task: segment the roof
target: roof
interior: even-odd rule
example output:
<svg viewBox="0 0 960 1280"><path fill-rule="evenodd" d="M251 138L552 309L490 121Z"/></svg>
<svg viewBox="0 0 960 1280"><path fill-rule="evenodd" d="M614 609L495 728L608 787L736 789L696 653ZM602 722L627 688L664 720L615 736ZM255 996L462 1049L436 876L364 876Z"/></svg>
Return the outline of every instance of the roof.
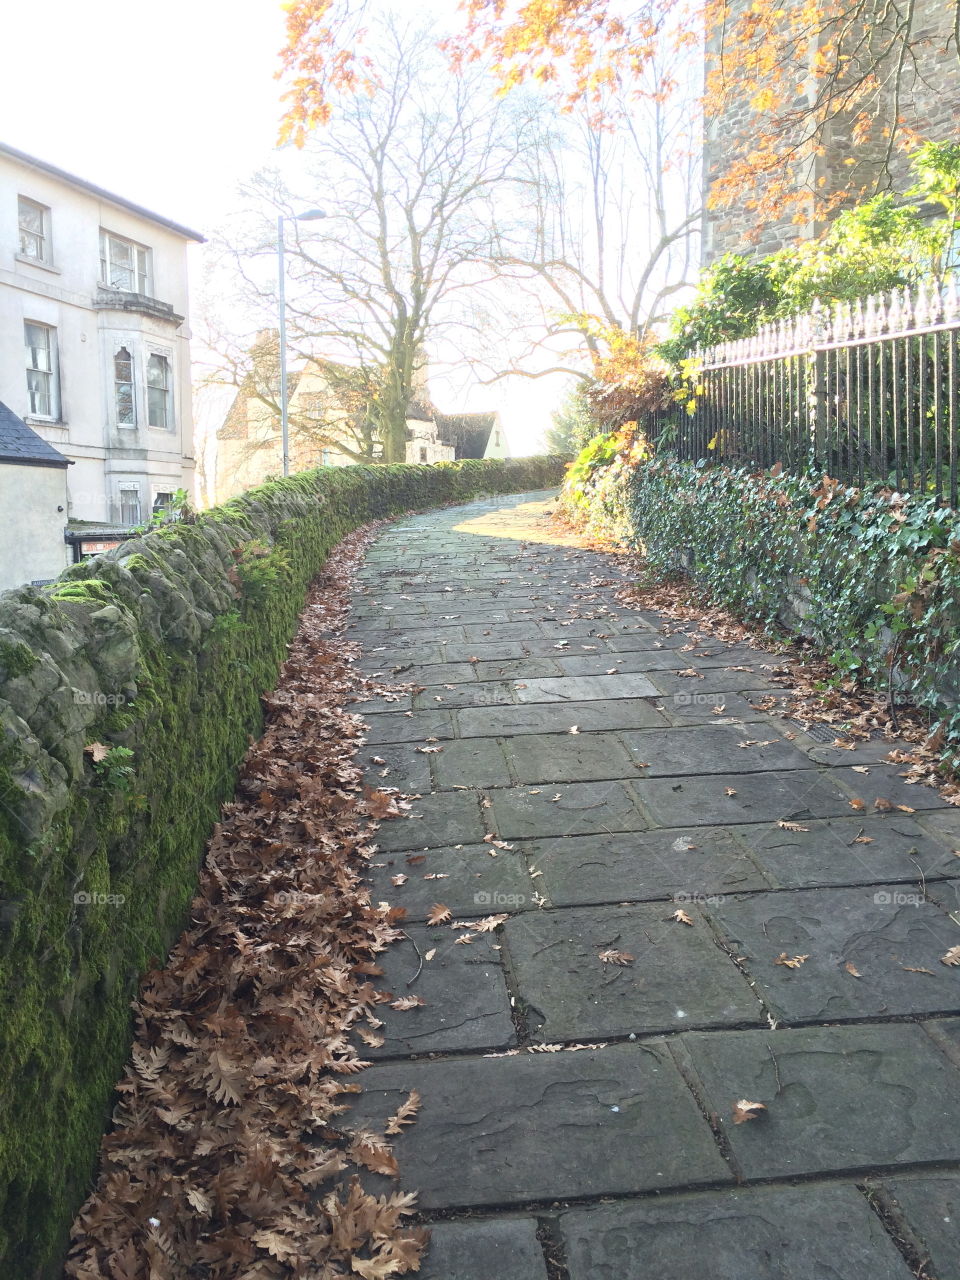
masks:
<svg viewBox="0 0 960 1280"><path fill-rule="evenodd" d="M69 460L34 431L4 404L0 401L0 463L66 468L70 465Z"/></svg>
<svg viewBox="0 0 960 1280"><path fill-rule="evenodd" d="M456 459L482 459L485 455L491 433L499 422L499 414L495 412L489 413L435 414L439 437L456 448Z"/></svg>
<svg viewBox="0 0 960 1280"><path fill-rule="evenodd" d="M193 230L153 212L131 201L121 197L47 162L32 156L0 141L0 156L6 156L42 173L55 178L136 215L151 221L189 240L204 244L205 237Z"/></svg>

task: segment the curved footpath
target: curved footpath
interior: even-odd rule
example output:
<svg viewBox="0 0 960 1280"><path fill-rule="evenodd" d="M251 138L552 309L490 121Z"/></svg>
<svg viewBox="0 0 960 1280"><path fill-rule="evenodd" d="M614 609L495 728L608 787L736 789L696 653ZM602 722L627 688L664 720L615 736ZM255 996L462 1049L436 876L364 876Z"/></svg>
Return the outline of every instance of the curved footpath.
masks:
<svg viewBox="0 0 960 1280"><path fill-rule="evenodd" d="M364 670L424 687L410 699L359 705L370 728L362 755L370 783L417 794L411 817L382 824L375 861L375 897L407 908L408 937L386 953L386 988L424 1003L406 1011L386 1008L384 1036L347 1125L381 1124L414 1089L423 1097L417 1121L394 1140L404 1189L415 1190L434 1237L422 1274L435 1280L640 1280L723 1280L909 1280L929 1253L928 1275L948 1280L960 1274L960 1024L960 970L940 960L959 940L960 813L883 762L889 741L838 751L753 705L771 697L770 654L664 628L660 617L617 606L620 564L550 531L547 494L495 499L395 523L372 546L358 584L351 638L362 642ZM738 1099L754 1106L734 1122Z"/></svg>

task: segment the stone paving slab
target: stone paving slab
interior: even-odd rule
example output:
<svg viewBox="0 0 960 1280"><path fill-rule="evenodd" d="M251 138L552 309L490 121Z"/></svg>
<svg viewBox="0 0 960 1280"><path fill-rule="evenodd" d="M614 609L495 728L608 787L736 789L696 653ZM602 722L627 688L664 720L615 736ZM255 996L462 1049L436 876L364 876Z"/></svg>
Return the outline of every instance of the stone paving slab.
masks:
<svg viewBox="0 0 960 1280"><path fill-rule="evenodd" d="M707 693L692 687L675 694L662 696L656 704L664 713L667 722L675 725L694 724L723 724L744 725L751 722L765 722L771 726L771 732L760 736L772 736L773 720L767 713L759 710L739 693ZM759 736L752 733L748 736Z"/></svg>
<svg viewBox="0 0 960 1280"><path fill-rule="evenodd" d="M538 838L518 844L529 859L532 869L542 871L535 883L553 906L678 898L678 906L719 894L770 887L754 860L728 829L722 827L649 831L614 835L603 833L576 837Z"/></svg>
<svg viewBox="0 0 960 1280"><path fill-rule="evenodd" d="M914 1176L907 1175L884 1181L878 1185L892 1198L895 1207L902 1215L920 1251L930 1258L930 1269L939 1280L953 1280L960 1275L960 1173L931 1173Z"/></svg>
<svg viewBox="0 0 960 1280"><path fill-rule="evenodd" d="M414 744L402 743L367 745L358 752L358 758L365 770L365 784L377 788L394 787L404 792L420 793L431 790L432 780L429 763L430 757L420 752Z"/></svg>
<svg viewBox="0 0 960 1280"><path fill-rule="evenodd" d="M407 742L425 743L428 738L452 738L456 736L453 719L449 711L439 710L426 712L415 712L409 715L397 712L370 713L365 737L368 744L379 744Z"/></svg>
<svg viewBox="0 0 960 1280"><path fill-rule="evenodd" d="M655 731L629 731L622 734L622 740L635 761L645 763L644 776L656 777L697 774L762 772L809 768L811 763L804 753L780 735L747 733L732 725L712 724L707 726Z"/></svg>
<svg viewBox="0 0 960 1280"><path fill-rule="evenodd" d="M418 1274L424 1280L547 1280L547 1272L542 1250L537 1237L536 1219L504 1217L468 1222L441 1222L431 1226L431 1240L429 1250Z"/></svg>
<svg viewBox="0 0 960 1280"><path fill-rule="evenodd" d="M458 786L481 787L507 787L513 783L504 752L499 742L492 738L465 738L440 743L441 750L430 755L437 789L447 789Z"/></svg>
<svg viewBox="0 0 960 1280"><path fill-rule="evenodd" d="M522 734L568 732L575 726L582 732L662 726L665 721L651 703L639 700L609 700L581 703L569 702L498 708L470 708L461 710L457 716L461 736L498 736L509 737Z"/></svg>
<svg viewBox="0 0 960 1280"><path fill-rule="evenodd" d="M469 684L459 684L449 689L440 684L431 682L425 689L414 696L414 707L419 710L428 710L439 704L451 707L480 707L506 705L513 705L517 700L513 681L486 681ZM446 669L440 666L437 671L441 673Z"/></svg>
<svg viewBox="0 0 960 1280"><path fill-rule="evenodd" d="M929 879L953 875L960 865L949 846L932 837L906 814L871 814L849 818L837 817L824 820L807 819L792 825L802 830L785 829L775 822L733 827L734 833L749 849L775 887L800 888L821 885L915 881L920 873Z"/></svg>
<svg viewBox="0 0 960 1280"><path fill-rule="evenodd" d="M498 661L485 661L477 663L474 668L478 680L507 680L514 681L547 676L558 676L564 673L560 660L546 657L530 657L517 659L505 659Z"/></svg>
<svg viewBox="0 0 960 1280"><path fill-rule="evenodd" d="M613 652L605 649L605 652L576 654L560 653L556 661L559 670L551 674L578 676L606 675L611 672L642 673L664 670L674 670L677 666L677 658L672 650L659 650L647 649L623 652Z"/></svg>
<svg viewBox="0 0 960 1280"><path fill-rule="evenodd" d="M474 934L470 945L456 945L457 934L448 928L413 926L406 929L407 936L378 958L384 973L378 984L396 997L415 995L425 1001L422 1007L399 1011L383 1004L375 1011L384 1024L381 1034L386 1042L380 1047L364 1047L364 1055L372 1059L402 1055L506 1048L516 1043L500 952L494 949L494 938L488 934Z"/></svg>
<svg viewBox="0 0 960 1280"><path fill-rule="evenodd" d="M534 906L532 896L536 882L531 881L523 852L516 850L498 850L485 843L451 848L439 848L416 853L378 854L370 864L369 878L375 901L388 900L392 905L405 908L409 921L423 920L437 901L449 907L454 917L460 919ZM399 886L392 883L392 878L399 875L408 877Z"/></svg>
<svg viewBox="0 0 960 1280"><path fill-rule="evenodd" d="M863 799L868 808L873 808L877 799L895 806L903 805L916 810L947 808L947 804L934 789L921 785L906 783L899 773L899 766L888 764L871 765L869 775L857 773L851 768L832 768L831 775L848 786L855 797Z"/></svg>
<svg viewBox="0 0 960 1280"><path fill-rule="evenodd" d="M699 678L663 670L652 673L652 680L662 694L694 692L701 694L762 691L772 687L769 682L761 673L732 671L722 667L694 668L688 661L685 666L699 671ZM686 659L691 655L681 654L681 658Z"/></svg>
<svg viewBox="0 0 960 1280"><path fill-rule="evenodd" d="M672 903L623 907L602 907L533 912L509 920L503 928L511 966L522 995L529 1031L535 1040L549 1042L668 1032L688 1027L756 1025L765 1020L758 1001L735 964L718 951L711 932L699 918L692 927L671 919ZM604 963L600 957L606 950L633 956L631 964Z"/></svg>
<svg viewBox="0 0 960 1280"><path fill-rule="evenodd" d="M746 823L838 816L850 813L850 797L827 776L812 769L749 774L721 773L707 777L698 776L640 779L633 784L644 806L657 825L704 825Z"/></svg>
<svg viewBox="0 0 960 1280"><path fill-rule="evenodd" d="M748 1180L858 1170L957 1160L960 1125L960 1074L914 1024L883 1024L755 1031L697 1032L679 1038L704 1088L707 1108L718 1114L725 1138ZM764 1101L769 1110L757 1120L735 1126L730 1118L735 1100Z"/></svg>
<svg viewBox="0 0 960 1280"><path fill-rule="evenodd" d="M593 733L541 735L526 735L516 740L504 739L503 750L518 780L523 783L584 781L594 779L613 779L629 777L636 771L635 762L617 735L610 733Z"/></svg>
<svg viewBox="0 0 960 1280"><path fill-rule="evenodd" d="M520 703L538 703L562 700L569 702L583 702L610 698L629 699L652 697L657 695L658 689L645 675L636 673L623 673L618 675L580 676L567 675L561 678L539 678L517 683L514 687L516 692L516 700Z"/></svg>
<svg viewBox="0 0 960 1280"><path fill-rule="evenodd" d="M372 1067L362 1074L363 1091L344 1118L345 1128L381 1124L416 1087L424 1099L417 1123L394 1140L405 1183L418 1189L422 1209L520 1205L536 1201L619 1194L730 1182L733 1177L677 1068L663 1047L651 1042L551 1054L522 1054L514 1057L449 1059L434 1062L394 1063Z"/></svg>
<svg viewBox="0 0 960 1280"><path fill-rule="evenodd" d="M865 1199L852 1184L823 1184L796 1188L767 1188L660 1197L634 1204L622 1203L566 1212L558 1220L566 1248L569 1280L696 1280L906 1280L913 1275Z"/></svg>
<svg viewBox="0 0 960 1280"><path fill-rule="evenodd" d="M767 1005L779 1020L794 1022L960 1011L960 974L939 961L949 948L960 943L960 929L947 915L922 897L919 884L797 890L789 893L758 893L746 898L729 897L706 908L725 943L741 957ZM781 954L810 957L796 969L774 963ZM861 976L850 974L848 964Z"/></svg>
<svg viewBox="0 0 960 1280"><path fill-rule="evenodd" d="M490 791L491 811L498 834L504 839L510 840L544 836L572 835L605 832L641 831L647 825L628 786L618 781L545 784L543 788L517 787Z"/></svg>
<svg viewBox="0 0 960 1280"><path fill-rule="evenodd" d="M481 841L486 833L480 816L479 799L477 792L452 792L426 794L413 801L411 809L407 816L383 821L376 835L376 843L379 849L401 851L443 847L455 844Z"/></svg>

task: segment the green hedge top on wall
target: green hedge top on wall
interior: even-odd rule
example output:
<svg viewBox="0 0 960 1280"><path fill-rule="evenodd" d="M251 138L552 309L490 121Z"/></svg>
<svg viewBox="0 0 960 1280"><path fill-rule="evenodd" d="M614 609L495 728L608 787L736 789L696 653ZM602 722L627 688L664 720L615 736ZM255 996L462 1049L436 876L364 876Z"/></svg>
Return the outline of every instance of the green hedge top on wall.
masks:
<svg viewBox="0 0 960 1280"><path fill-rule="evenodd" d="M493 494L554 487L563 476L559 458L323 469L264 485L190 522L170 524L70 569L48 589L23 588L0 596L0 1106L0 1273L11 1280L59 1275L59 1259L72 1216L85 1195L114 1086L129 1047L129 1004L140 972L163 957L182 925L203 847L261 716L261 694L273 686L308 586L339 539L370 520Z"/></svg>

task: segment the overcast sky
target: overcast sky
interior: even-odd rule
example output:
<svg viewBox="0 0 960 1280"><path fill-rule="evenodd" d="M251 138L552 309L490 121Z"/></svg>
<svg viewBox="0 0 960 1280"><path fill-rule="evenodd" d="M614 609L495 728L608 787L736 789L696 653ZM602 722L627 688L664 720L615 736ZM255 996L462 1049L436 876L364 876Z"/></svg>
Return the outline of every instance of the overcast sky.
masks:
<svg viewBox="0 0 960 1280"><path fill-rule="evenodd" d="M271 159L282 109L279 84L274 78L284 37L284 14L279 0L46 0L42 6L5 4L0 72L0 140L206 234L222 224L236 204L236 185ZM512 379L489 389L437 385L435 395L444 410L501 408L515 453L529 449L544 428L563 384ZM418 14L432 6L441 14L455 7L455 0L417 0Z"/></svg>

